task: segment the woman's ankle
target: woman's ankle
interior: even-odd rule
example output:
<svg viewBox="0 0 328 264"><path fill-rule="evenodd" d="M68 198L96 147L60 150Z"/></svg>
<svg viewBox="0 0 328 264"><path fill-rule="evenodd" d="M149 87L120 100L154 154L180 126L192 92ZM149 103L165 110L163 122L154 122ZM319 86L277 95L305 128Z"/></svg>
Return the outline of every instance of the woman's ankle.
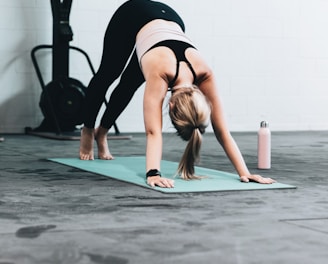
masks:
<svg viewBox="0 0 328 264"><path fill-rule="evenodd" d="M94 134L95 133L95 129L93 128L83 127L82 130L83 133L90 134Z"/></svg>
<svg viewBox="0 0 328 264"><path fill-rule="evenodd" d="M96 128L95 132L95 136L96 138L99 137L107 137L107 136L109 129L105 128L101 126L97 127L99 128Z"/></svg>

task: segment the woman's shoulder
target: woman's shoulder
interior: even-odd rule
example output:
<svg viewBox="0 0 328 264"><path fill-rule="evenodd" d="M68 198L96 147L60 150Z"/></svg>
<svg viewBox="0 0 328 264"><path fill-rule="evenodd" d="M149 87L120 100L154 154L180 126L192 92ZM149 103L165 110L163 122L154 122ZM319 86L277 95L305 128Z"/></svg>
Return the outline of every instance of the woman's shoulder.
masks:
<svg viewBox="0 0 328 264"><path fill-rule="evenodd" d="M173 52L169 49L165 47L158 47L156 48L151 50L144 55L141 60L141 64L143 72L147 71L151 71L153 74L157 72L157 73L162 74L173 75L175 74L176 66L177 62Z"/></svg>

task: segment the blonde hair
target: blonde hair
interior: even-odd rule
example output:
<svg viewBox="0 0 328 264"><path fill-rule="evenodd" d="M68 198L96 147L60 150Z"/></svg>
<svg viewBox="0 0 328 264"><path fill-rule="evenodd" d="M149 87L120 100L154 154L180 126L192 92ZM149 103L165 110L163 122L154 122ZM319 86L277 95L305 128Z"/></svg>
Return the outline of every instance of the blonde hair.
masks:
<svg viewBox="0 0 328 264"><path fill-rule="evenodd" d="M187 145L178 167L177 174L186 180L202 178L195 175L194 163L199 160L199 156L202 140L202 134L205 133L205 129L208 125L211 111L210 105L203 93L195 86L189 86L187 87L172 88L172 95L170 99L170 108L169 113L172 123L176 129L178 134L183 140L188 141Z"/></svg>

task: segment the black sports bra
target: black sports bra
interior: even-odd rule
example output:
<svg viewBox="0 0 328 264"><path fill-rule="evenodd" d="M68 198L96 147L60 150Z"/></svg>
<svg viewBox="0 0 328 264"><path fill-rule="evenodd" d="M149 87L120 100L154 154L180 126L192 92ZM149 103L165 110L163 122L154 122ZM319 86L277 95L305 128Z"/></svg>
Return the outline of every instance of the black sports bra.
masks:
<svg viewBox="0 0 328 264"><path fill-rule="evenodd" d="M162 46L170 48L174 53L176 57L177 61L177 64L176 73L174 77L169 83L169 88L175 87L174 86L174 85L178 77L179 73L180 62L182 61L185 62L191 71L193 75L194 80L193 83L195 83L197 76L191 64L186 57L185 54L186 49L191 47L192 48L196 49L195 47L191 45L191 44L176 40L166 40L158 43L151 47L148 51L154 48L158 47L162 47Z"/></svg>

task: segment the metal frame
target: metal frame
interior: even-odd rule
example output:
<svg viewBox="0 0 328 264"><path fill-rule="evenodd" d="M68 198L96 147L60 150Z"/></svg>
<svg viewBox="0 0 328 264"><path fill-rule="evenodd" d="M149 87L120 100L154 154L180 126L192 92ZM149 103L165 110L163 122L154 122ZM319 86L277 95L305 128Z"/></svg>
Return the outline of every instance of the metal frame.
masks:
<svg viewBox="0 0 328 264"><path fill-rule="evenodd" d="M52 49L52 79L54 80L62 78L69 78L69 54L70 50L76 50L85 56L93 75L96 73L89 57L87 53L78 47L70 46L69 43L73 38L73 32L69 24L69 18L72 4L72 0L51 0L51 5L53 17L53 45L38 45L32 49L31 54L32 61L39 81L42 89L46 97L47 102L49 105L51 114L55 123L56 133L58 136L62 133L50 97L46 88L46 85L42 77L41 71L36 58L36 52L42 49ZM117 136L120 132L115 122L114 125L115 133ZM104 103L108 106L107 98L104 98Z"/></svg>

